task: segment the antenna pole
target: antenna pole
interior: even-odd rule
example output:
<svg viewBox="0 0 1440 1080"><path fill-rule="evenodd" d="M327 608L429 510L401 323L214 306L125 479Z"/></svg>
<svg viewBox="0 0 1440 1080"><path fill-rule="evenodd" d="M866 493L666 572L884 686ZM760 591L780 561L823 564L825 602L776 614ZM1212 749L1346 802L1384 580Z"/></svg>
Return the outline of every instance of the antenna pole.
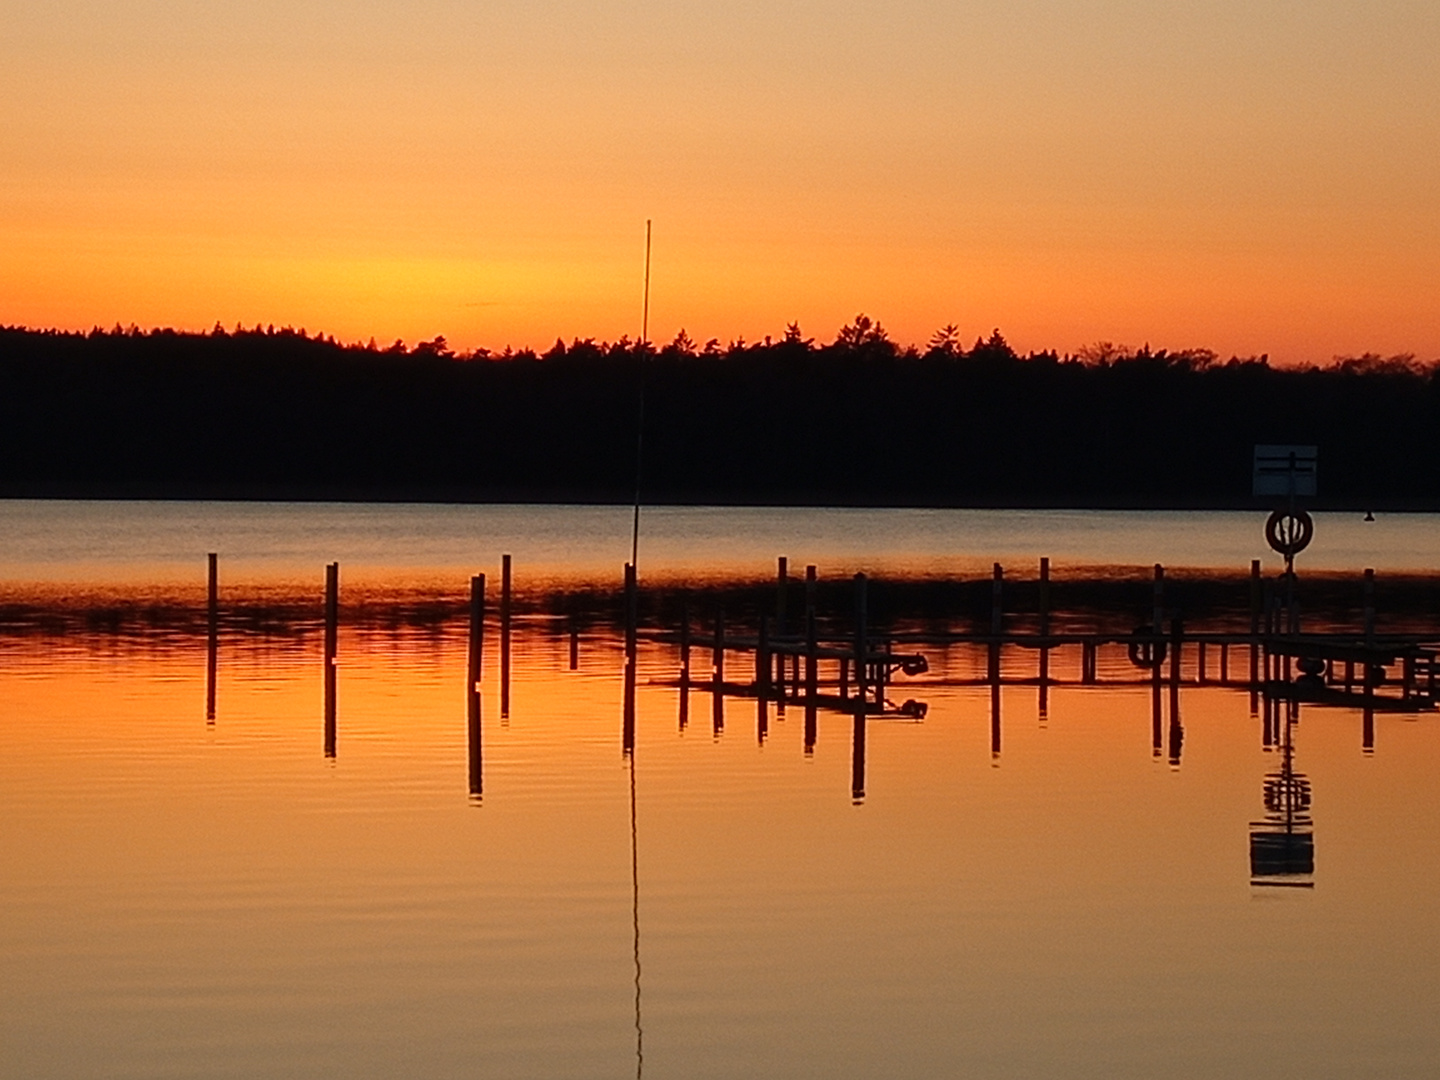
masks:
<svg viewBox="0 0 1440 1080"><path fill-rule="evenodd" d="M645 348L648 344L648 318L651 254L651 239L652 221L646 220L646 235L644 293L642 313L642 332L637 353L641 364L638 395L635 492L632 529L632 548L631 563L638 576L638 539L640 520L642 470L643 464L643 432L645 405Z"/></svg>
<svg viewBox="0 0 1440 1080"><path fill-rule="evenodd" d="M644 279L644 289L642 313L642 322L641 345L648 344L648 317L651 259L651 232L652 224L651 220L647 218L646 226L645 270Z"/></svg>

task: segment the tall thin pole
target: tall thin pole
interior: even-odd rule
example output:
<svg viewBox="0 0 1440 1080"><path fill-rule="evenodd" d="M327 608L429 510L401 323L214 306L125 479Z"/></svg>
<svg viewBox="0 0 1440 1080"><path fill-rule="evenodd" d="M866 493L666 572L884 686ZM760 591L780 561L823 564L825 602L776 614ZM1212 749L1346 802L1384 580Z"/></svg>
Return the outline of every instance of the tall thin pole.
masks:
<svg viewBox="0 0 1440 1080"><path fill-rule="evenodd" d="M646 219L646 238L644 284L642 315L642 332L638 350L641 367L638 398L637 427L636 477L632 529L632 553L630 564L638 570L638 538L640 518L641 492L643 457L643 431L645 404L645 349L648 344L648 316L650 279L652 222Z"/></svg>
<svg viewBox="0 0 1440 1080"><path fill-rule="evenodd" d="M648 317L651 259L651 244L652 222L648 218L646 224L646 240L644 286L642 314L642 322L641 345L648 344Z"/></svg>

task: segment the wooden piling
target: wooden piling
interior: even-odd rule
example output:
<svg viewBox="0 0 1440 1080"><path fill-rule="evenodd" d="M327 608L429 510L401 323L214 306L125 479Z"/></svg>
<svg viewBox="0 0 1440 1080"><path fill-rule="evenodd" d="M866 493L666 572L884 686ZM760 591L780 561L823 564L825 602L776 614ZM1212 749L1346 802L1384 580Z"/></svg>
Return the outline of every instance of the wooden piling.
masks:
<svg viewBox="0 0 1440 1080"><path fill-rule="evenodd" d="M1251 639L1249 680L1252 686L1257 683L1259 672L1259 648L1257 639L1260 631L1261 593L1261 564L1259 559L1251 561L1250 586L1250 633Z"/></svg>
<svg viewBox="0 0 1440 1080"><path fill-rule="evenodd" d="M579 628L579 619L577 613L572 609L569 615L568 623L569 637L569 645L568 668L572 671L578 670L580 633Z"/></svg>
<svg viewBox="0 0 1440 1080"><path fill-rule="evenodd" d="M1156 562L1153 569L1152 625L1155 638L1157 643L1163 639L1163 622L1164 608L1163 604L1164 586L1164 567Z"/></svg>
<svg viewBox="0 0 1440 1080"><path fill-rule="evenodd" d="M991 640L988 653L988 678L993 683L999 683L1001 664L1001 646L1000 641L1004 628L1003 603L1003 569L1000 563L993 563L991 597L992 601L991 622Z"/></svg>
<svg viewBox="0 0 1440 1080"><path fill-rule="evenodd" d="M777 588L775 634L777 638L785 636L787 629L788 560L787 556L779 556L777 560Z"/></svg>
<svg viewBox="0 0 1440 1080"><path fill-rule="evenodd" d="M635 660L637 648L638 594L636 568L632 563L626 563L624 568L625 656L628 663Z"/></svg>

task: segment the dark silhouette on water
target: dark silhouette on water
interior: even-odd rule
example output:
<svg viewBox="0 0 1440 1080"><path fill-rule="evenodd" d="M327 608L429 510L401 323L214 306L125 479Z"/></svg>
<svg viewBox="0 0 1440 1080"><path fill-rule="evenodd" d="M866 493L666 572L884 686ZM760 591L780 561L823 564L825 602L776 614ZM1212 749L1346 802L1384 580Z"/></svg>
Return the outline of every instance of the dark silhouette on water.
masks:
<svg viewBox="0 0 1440 1080"><path fill-rule="evenodd" d="M289 329L60 333L0 328L0 495L632 501L637 477L636 387L644 377L644 487L646 502L967 505L1240 505L1255 442L1324 443L1328 504L1362 508L1440 505L1440 382L1433 370L1400 358L1364 357L1303 370L1272 368L1264 358L1220 360L1203 350L1016 354L998 332L967 350L948 338L924 350L900 348L875 323L861 316L830 344L818 344L794 327L779 340L697 348L683 335L658 350L645 341L558 343L546 352L455 355L441 338L409 347L354 347Z"/></svg>

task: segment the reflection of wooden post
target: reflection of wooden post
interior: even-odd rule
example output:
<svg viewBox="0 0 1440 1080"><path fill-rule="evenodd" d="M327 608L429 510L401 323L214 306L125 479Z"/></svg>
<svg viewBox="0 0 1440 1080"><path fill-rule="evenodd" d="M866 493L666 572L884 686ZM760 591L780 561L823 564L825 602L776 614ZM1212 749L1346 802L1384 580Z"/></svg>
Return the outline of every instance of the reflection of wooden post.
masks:
<svg viewBox="0 0 1440 1080"><path fill-rule="evenodd" d="M690 679L690 653L691 649L690 630L690 622L687 597L682 596L680 618L680 659L681 665L679 695L679 711L678 724L679 728L683 733L688 723L688 703Z"/></svg>
<svg viewBox="0 0 1440 1080"><path fill-rule="evenodd" d="M858 805L863 801L865 794L866 727L867 721L864 709L864 694L858 696L853 721L852 750L852 802Z"/></svg>
<svg viewBox="0 0 1440 1080"><path fill-rule="evenodd" d="M326 757L334 758L337 752L336 665L338 646L338 562L326 565L325 629L324 638L324 695L325 699L324 732L324 752Z"/></svg>
<svg viewBox="0 0 1440 1080"><path fill-rule="evenodd" d="M725 622L724 609L721 607L716 610L712 656L713 721L715 734L719 734L723 728L723 699L725 632Z"/></svg>
<svg viewBox="0 0 1440 1080"><path fill-rule="evenodd" d="M1375 603L1374 598L1375 572L1372 567L1364 570L1364 629L1366 646L1373 646L1375 634Z"/></svg>
<svg viewBox="0 0 1440 1080"><path fill-rule="evenodd" d="M484 573L471 577L469 642L468 653L468 686L472 690L482 679L483 659L484 596L486 579Z"/></svg>
<svg viewBox="0 0 1440 1080"><path fill-rule="evenodd" d="M636 673L636 665L633 657L625 661L624 674L624 692L622 726L622 754L628 756L633 753L635 744L635 729L636 715L635 711Z"/></svg>
<svg viewBox="0 0 1440 1080"><path fill-rule="evenodd" d="M1049 654L1050 617L1049 608L1049 592L1050 562L1048 557L1042 557L1040 561L1039 592L1039 632L1041 639L1039 650L1039 698L1038 707L1039 717L1043 722L1048 716Z"/></svg>
<svg viewBox="0 0 1440 1080"><path fill-rule="evenodd" d="M579 650L579 620L577 612L572 608L569 617L569 670L573 671L578 670Z"/></svg>
<svg viewBox="0 0 1440 1080"><path fill-rule="evenodd" d="M1171 619L1171 654L1169 753L1170 764L1178 766L1180 762L1180 743L1183 737L1180 725L1180 691L1182 667L1183 624L1179 615Z"/></svg>
<svg viewBox="0 0 1440 1080"><path fill-rule="evenodd" d="M818 645L815 600L817 569L813 564L806 567L805 588L805 618L806 652L805 669L806 691L804 746L806 754L812 754L817 736Z"/></svg>
<svg viewBox="0 0 1440 1080"><path fill-rule="evenodd" d="M757 728L759 741L763 744L768 728L768 700L771 692L770 685L771 661L768 638L769 634L769 617L761 613L759 622L755 664L755 689L757 701Z"/></svg>
<svg viewBox="0 0 1440 1080"><path fill-rule="evenodd" d="M208 722L214 722L216 709L216 685L218 669L218 553L208 553L207 649L207 673L206 718Z"/></svg>
<svg viewBox="0 0 1440 1080"><path fill-rule="evenodd" d="M509 715L510 677L512 562L510 554L502 554L502 583L500 605L501 639L501 716L504 721Z"/></svg>
<svg viewBox="0 0 1440 1080"><path fill-rule="evenodd" d="M991 753L993 759L999 759L1001 752L1002 729L1001 724L1001 688L998 681L992 681L990 685L991 701Z"/></svg>
<svg viewBox="0 0 1440 1080"><path fill-rule="evenodd" d="M1092 641L1083 641L1082 646L1082 666L1081 677L1083 683L1092 683L1096 681L1098 664L1097 659L1097 644Z"/></svg>
<svg viewBox="0 0 1440 1080"><path fill-rule="evenodd" d="M1258 681L1259 669L1259 647L1256 639L1260 630L1261 588L1260 560L1252 560L1250 579L1250 603L1251 607L1250 630L1251 639L1250 650L1250 682L1253 686Z"/></svg>
<svg viewBox="0 0 1440 1080"><path fill-rule="evenodd" d="M857 708L864 710L866 701L867 691L866 655L868 638L867 623L868 612L867 579L863 573L857 573L854 578L855 596L854 655L853 662Z"/></svg>
<svg viewBox="0 0 1440 1080"><path fill-rule="evenodd" d="M1374 710L1375 664L1367 657L1363 664L1363 714L1362 749L1367 753L1373 752L1375 743ZM1367 570L1367 575L1373 573Z"/></svg>
<svg viewBox="0 0 1440 1080"><path fill-rule="evenodd" d="M467 692L467 739L469 775L469 791L473 799L478 802L483 792L483 762L482 739L481 697L473 682Z"/></svg>

